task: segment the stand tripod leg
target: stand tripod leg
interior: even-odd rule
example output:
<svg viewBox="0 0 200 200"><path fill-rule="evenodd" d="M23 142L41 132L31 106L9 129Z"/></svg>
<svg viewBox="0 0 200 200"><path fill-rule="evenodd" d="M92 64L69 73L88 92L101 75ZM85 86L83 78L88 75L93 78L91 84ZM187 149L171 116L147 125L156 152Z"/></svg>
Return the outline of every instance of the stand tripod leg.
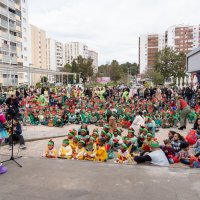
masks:
<svg viewBox="0 0 200 200"><path fill-rule="evenodd" d="M11 160L13 161L20 167L22 167L22 165L20 165L15 159Z"/></svg>

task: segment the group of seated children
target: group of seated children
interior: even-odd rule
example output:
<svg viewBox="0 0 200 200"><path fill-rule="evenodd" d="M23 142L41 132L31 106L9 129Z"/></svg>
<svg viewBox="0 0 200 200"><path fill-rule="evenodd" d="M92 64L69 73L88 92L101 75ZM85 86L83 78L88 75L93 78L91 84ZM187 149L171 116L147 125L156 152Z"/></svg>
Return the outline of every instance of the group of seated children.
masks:
<svg viewBox="0 0 200 200"><path fill-rule="evenodd" d="M190 165L191 167L200 168L200 136L197 135L198 139L193 147L195 151L195 156L190 155L190 146L188 142L178 133L170 131L168 135L168 139L164 140L164 145L160 145L155 136L149 129L145 127L141 127L137 135L137 137L133 128L128 128L128 134L122 136L123 129L119 128L114 129L111 134L109 125L104 126L100 133L98 129L93 130L91 135L88 130L87 125L82 125L78 131L72 129L68 134L67 138L63 140L62 145L58 152L56 149L53 141L51 139L48 143L48 145L44 155L44 157L51 158L60 158L78 160L83 160L104 162L110 159L114 159L114 163L133 163L134 160L137 163L141 163L149 161L153 164L161 166L170 166L168 165L180 162L187 165ZM117 152L115 155L115 150Z"/></svg>

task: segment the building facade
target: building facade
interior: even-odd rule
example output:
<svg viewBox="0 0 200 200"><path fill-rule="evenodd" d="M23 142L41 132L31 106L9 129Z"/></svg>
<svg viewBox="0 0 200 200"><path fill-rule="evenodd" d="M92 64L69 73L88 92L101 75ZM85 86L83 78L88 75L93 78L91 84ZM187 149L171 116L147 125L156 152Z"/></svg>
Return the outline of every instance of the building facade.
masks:
<svg viewBox="0 0 200 200"><path fill-rule="evenodd" d="M98 53L92 50L89 50L88 53L88 57L92 59L93 61L92 65L93 69L93 73L95 74L98 73Z"/></svg>
<svg viewBox="0 0 200 200"><path fill-rule="evenodd" d="M71 64L73 60L77 58L78 56L82 56L84 58L88 58L88 46L82 43L78 42L69 42L71 43L66 43L65 46L65 62L69 64Z"/></svg>
<svg viewBox="0 0 200 200"><path fill-rule="evenodd" d="M47 62L47 55L46 36L46 32L43 30L33 25L30 25L30 29L31 45L31 67L36 68L44 69L48 69ZM45 75L43 74L32 74L31 77L31 84L34 84L40 81L41 77Z"/></svg>
<svg viewBox="0 0 200 200"><path fill-rule="evenodd" d="M57 71L61 68L63 68L66 63L65 62L65 45L62 43L50 38L49 37L46 41L47 53L47 64L48 70L53 70ZM50 76L48 77L50 82L55 82L55 78L54 76Z"/></svg>
<svg viewBox="0 0 200 200"><path fill-rule="evenodd" d="M176 25L178 26L172 26L167 29L164 34L142 35L139 39L139 57L140 73L142 73L149 68L153 67L155 63L157 53L161 50L166 47L170 47L179 52L182 52L187 53L200 46L200 25L194 26Z"/></svg>
<svg viewBox="0 0 200 200"><path fill-rule="evenodd" d="M144 35L139 38L139 57L140 73L142 73L148 68L153 68L154 64L155 66L156 57L157 53L165 47L165 34L153 34L149 35Z"/></svg>
<svg viewBox="0 0 200 200"><path fill-rule="evenodd" d="M0 78L0 84L3 86L15 86L19 84L22 84L27 81L27 73L17 73L16 68L22 67L25 65L29 65L29 47L28 42L29 38L28 29L28 10L27 6L28 2L27 0L0 0L0 63L1 67Z"/></svg>

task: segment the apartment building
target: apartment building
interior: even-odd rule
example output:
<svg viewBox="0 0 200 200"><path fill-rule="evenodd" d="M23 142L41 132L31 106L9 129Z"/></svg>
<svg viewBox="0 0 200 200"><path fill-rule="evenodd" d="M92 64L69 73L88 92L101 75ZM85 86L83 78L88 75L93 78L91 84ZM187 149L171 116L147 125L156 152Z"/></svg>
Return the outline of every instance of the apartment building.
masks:
<svg viewBox="0 0 200 200"><path fill-rule="evenodd" d="M33 25L30 25L30 29L31 45L31 66L34 68L44 69L48 69L47 62L46 36L46 32L43 30ZM34 84L40 81L41 77L45 75L43 74L32 74L31 79L31 84Z"/></svg>
<svg viewBox="0 0 200 200"><path fill-rule="evenodd" d="M92 50L88 50L88 57L92 59L93 61L92 68L93 66L93 72L94 74L98 73L98 53Z"/></svg>
<svg viewBox="0 0 200 200"><path fill-rule="evenodd" d="M155 66L156 57L157 53L165 47L165 34L153 34L149 35L142 35L139 39L139 57L140 73L144 72L146 68L153 68L154 64Z"/></svg>
<svg viewBox="0 0 200 200"><path fill-rule="evenodd" d="M47 52L47 66L49 70L54 70L56 71L60 69L61 68L63 68L66 63L65 62L65 45L62 43L50 38L47 38L46 42ZM55 76L52 76L52 75L48 77L50 82L55 82Z"/></svg>
<svg viewBox="0 0 200 200"><path fill-rule="evenodd" d="M84 58L88 58L88 46L82 43L78 42L69 42L71 43L66 43L65 46L65 59L66 63L67 63L71 64L73 60L77 58L77 57L81 55Z"/></svg>
<svg viewBox="0 0 200 200"><path fill-rule="evenodd" d="M142 35L139 39L139 57L140 73L143 73L146 69L151 68L154 66L156 58L157 53L161 50L166 47L170 47L179 52L182 52L187 53L200 46L200 25L194 26L176 25L178 26L172 26L167 29L164 34Z"/></svg>
<svg viewBox="0 0 200 200"><path fill-rule="evenodd" d="M3 86L14 86L25 82L24 78L25 74L16 72L16 68L23 67L26 61L28 63L29 58L28 57L28 45L24 44L23 46L23 42L25 38L28 42L28 32L26 32L27 28L28 17L27 0L0 0L0 64L1 68L0 77L0 84ZM24 60L23 54L26 55ZM10 67L13 71L8 70Z"/></svg>

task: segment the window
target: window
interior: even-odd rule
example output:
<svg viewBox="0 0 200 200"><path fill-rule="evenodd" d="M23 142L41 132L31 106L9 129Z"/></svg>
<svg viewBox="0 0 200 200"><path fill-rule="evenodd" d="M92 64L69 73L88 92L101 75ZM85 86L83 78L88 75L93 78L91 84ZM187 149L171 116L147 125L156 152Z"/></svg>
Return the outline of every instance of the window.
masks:
<svg viewBox="0 0 200 200"><path fill-rule="evenodd" d="M26 23L26 18L23 18L23 22Z"/></svg>

